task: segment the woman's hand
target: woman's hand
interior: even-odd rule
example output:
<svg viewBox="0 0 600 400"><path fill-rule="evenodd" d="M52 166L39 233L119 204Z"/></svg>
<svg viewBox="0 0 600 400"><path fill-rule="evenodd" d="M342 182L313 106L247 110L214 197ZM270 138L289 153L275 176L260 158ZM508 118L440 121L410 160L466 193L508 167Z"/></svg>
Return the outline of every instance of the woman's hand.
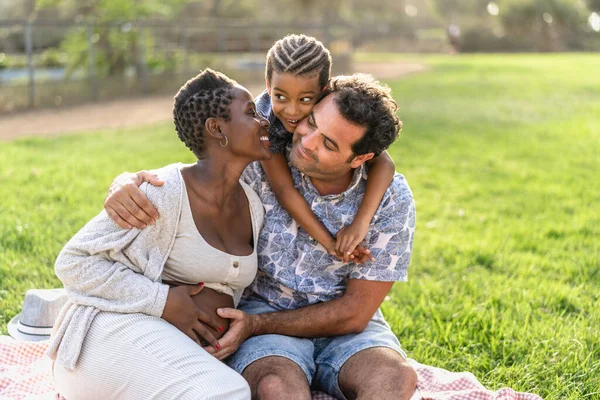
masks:
<svg viewBox="0 0 600 400"><path fill-rule="evenodd" d="M183 285L170 288L165 306L163 311L162 318L173 325L201 346L200 337L204 339L212 346L219 351L220 348L219 342L211 332L209 326L218 331L222 324L218 321L216 317L197 307L192 297L200 292L204 288L202 283L197 285Z"/></svg>
<svg viewBox="0 0 600 400"><path fill-rule="evenodd" d="M215 318L219 325L218 329L215 329L211 326L206 326L217 340L218 339L222 347L222 344L220 339L229 328L230 320L219 316L216 311L219 308L233 308L234 304L233 297L227 294L218 292L210 287L205 287L202 291L192 296L192 299L198 308L206 312ZM209 344L204 340L201 340L201 344L205 346Z"/></svg>

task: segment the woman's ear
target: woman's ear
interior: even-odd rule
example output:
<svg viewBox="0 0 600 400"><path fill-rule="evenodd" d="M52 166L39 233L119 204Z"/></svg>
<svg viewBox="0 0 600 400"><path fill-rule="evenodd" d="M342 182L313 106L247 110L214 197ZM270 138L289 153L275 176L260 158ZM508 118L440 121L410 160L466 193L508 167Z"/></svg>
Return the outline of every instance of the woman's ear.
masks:
<svg viewBox="0 0 600 400"><path fill-rule="evenodd" d="M206 119L205 126L205 133L219 140L222 140L224 136L222 132L222 127L218 119L216 118L211 118L213 117Z"/></svg>

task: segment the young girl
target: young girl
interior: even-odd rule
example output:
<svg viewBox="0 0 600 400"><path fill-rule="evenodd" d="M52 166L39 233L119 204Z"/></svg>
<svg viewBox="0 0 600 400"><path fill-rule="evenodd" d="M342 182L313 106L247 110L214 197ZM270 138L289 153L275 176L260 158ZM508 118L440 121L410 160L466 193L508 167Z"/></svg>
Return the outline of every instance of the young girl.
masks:
<svg viewBox="0 0 600 400"><path fill-rule="evenodd" d="M346 262L351 258L362 253L369 254L368 250L358 246L367 234L370 223L384 194L392 180L395 170L394 162L386 151L368 162L369 177L366 192L361 205L352 223L337 232L335 239L314 214L302 195L295 188L285 155L286 146L291 142L293 133L300 120L307 117L326 89L329 81L331 68L331 55L322 43L314 38L303 35L288 35L274 44L268 52L266 62L266 90L255 99L258 112L270 121L269 136L273 156L270 160L261 162L280 204L305 230L332 254Z"/></svg>

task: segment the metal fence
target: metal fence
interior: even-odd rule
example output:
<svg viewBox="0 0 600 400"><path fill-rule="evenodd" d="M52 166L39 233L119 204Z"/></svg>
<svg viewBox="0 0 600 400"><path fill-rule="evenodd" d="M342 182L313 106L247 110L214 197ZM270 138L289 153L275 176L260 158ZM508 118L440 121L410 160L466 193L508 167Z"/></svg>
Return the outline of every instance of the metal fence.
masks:
<svg viewBox="0 0 600 400"><path fill-rule="evenodd" d="M355 38L376 40L383 35L389 40L394 40L389 31L376 27L327 26L309 25L279 25L257 26L250 21L198 21L194 23L134 22L121 22L98 24L49 21L0 21L0 113L36 108L61 107L83 103L135 96L174 93L185 81L199 70L208 67L230 74L242 83L263 81L264 77L264 62L266 52L273 42L290 33L302 33L317 37L329 47L334 57L334 73L349 72L351 55Z"/></svg>

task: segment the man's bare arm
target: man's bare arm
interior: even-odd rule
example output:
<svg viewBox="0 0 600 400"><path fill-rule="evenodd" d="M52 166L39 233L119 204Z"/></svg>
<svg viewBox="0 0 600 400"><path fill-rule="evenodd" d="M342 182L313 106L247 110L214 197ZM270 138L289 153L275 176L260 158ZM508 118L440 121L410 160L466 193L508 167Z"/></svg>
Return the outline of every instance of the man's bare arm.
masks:
<svg viewBox="0 0 600 400"><path fill-rule="evenodd" d="M315 337L334 336L362 332L389 292L394 282L384 282L350 279L344 296L333 300L293 310L253 315L232 309L220 309L218 312L221 317L232 319L228 333L219 340L222 347L220 351L216 352L209 348L208 351L214 354L217 358L222 359L230 355L247 339L252 336L267 334L277 334L300 337Z"/></svg>
<svg viewBox="0 0 600 400"><path fill-rule="evenodd" d="M348 286L344 295L340 298L294 310L260 314L254 316L254 335L271 334L278 334L302 337L313 337L334 336L352 333L358 333L362 332L391 289L393 282L383 282L353 279L348 281Z"/></svg>
<svg viewBox="0 0 600 400"><path fill-rule="evenodd" d="M107 194L104 204L104 208L111 219L120 227L126 229L136 228L143 229L148 225L153 224L159 216L158 212L139 188L143 182L147 182L155 186L161 186L165 183L155 175L147 171L140 171L136 173L124 173L118 176L112 183Z"/></svg>

